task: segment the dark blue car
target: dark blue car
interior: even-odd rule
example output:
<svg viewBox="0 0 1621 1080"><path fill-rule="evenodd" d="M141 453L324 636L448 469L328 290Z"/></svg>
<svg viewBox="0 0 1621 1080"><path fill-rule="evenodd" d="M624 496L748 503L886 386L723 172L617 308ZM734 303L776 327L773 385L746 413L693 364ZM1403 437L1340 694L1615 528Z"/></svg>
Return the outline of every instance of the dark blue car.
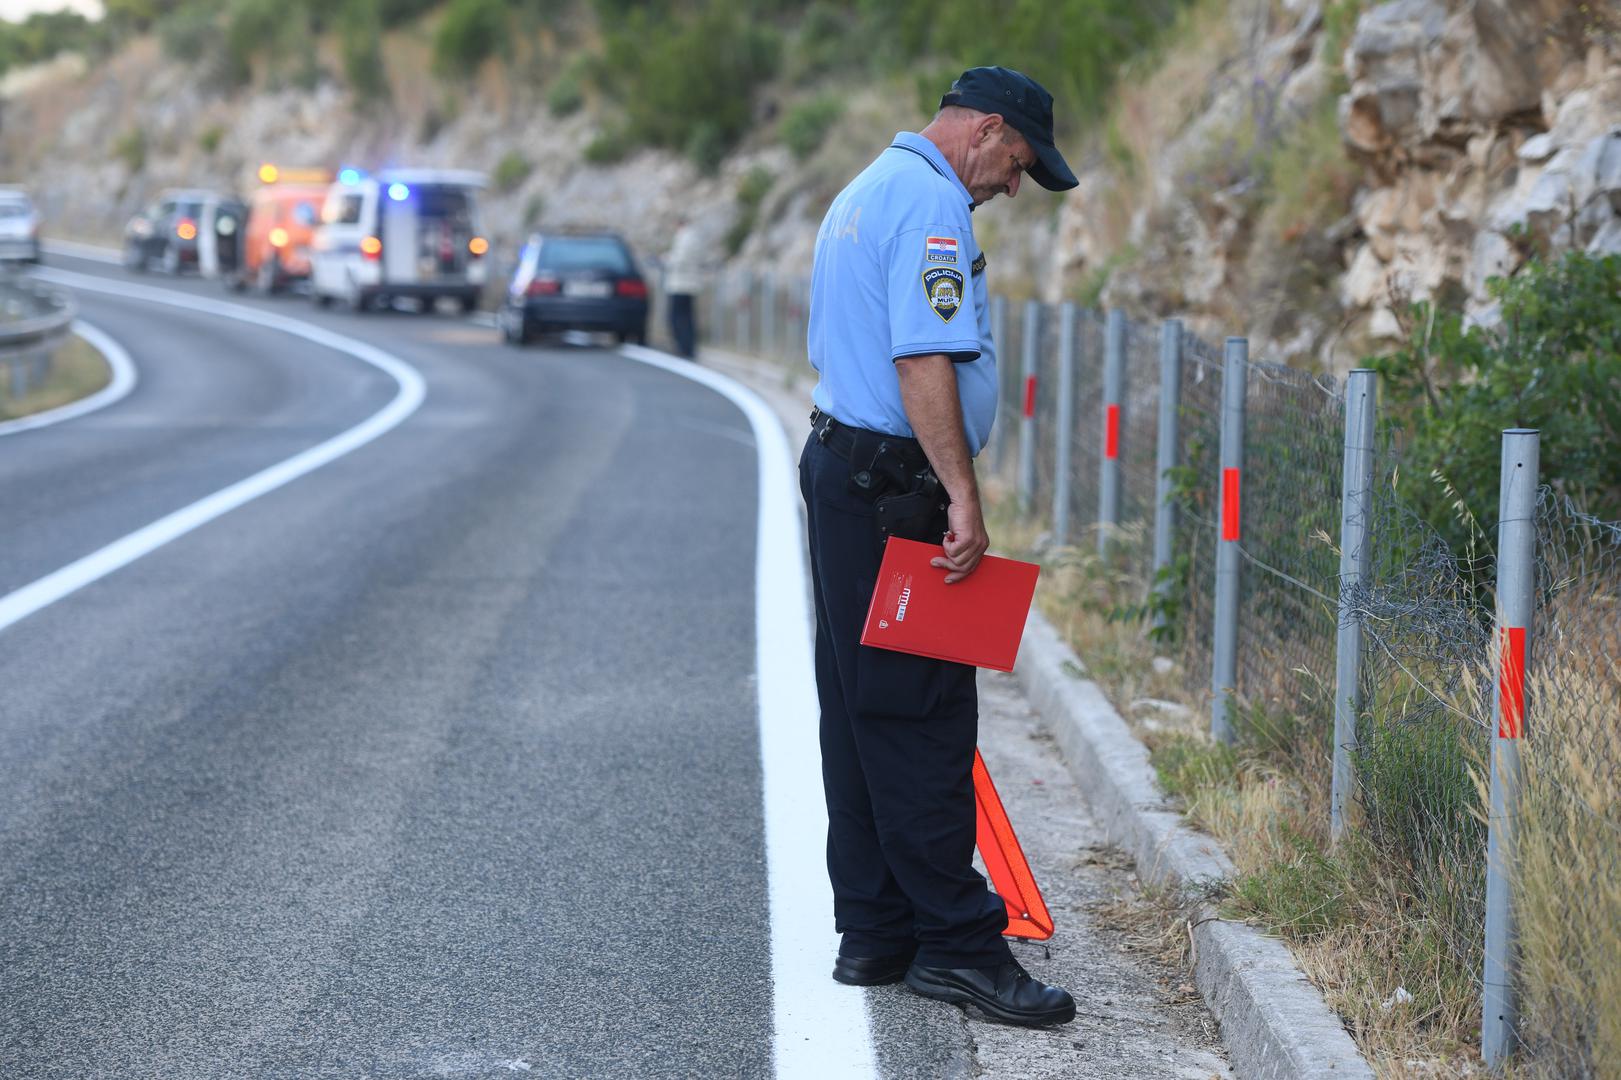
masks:
<svg viewBox="0 0 1621 1080"><path fill-rule="evenodd" d="M613 333L620 342L645 343L648 317L648 287L625 241L612 231L544 230L532 234L522 250L499 316L504 338L512 344L529 343L541 334L577 330Z"/></svg>

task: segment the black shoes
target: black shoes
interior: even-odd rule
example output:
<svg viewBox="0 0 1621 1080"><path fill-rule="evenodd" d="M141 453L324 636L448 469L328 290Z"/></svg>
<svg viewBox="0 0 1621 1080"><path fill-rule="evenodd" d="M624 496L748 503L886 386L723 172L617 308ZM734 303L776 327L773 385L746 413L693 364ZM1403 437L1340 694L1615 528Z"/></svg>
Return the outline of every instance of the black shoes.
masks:
<svg viewBox="0 0 1621 1080"><path fill-rule="evenodd" d="M1017 962L1010 961L996 967L947 969L912 965L903 976L908 987L921 995L939 1000L973 1005L993 1019L1012 1024L1037 1027L1070 1022L1076 1014L1072 996L1062 988L1049 986L1029 976Z"/></svg>
<svg viewBox="0 0 1621 1080"><path fill-rule="evenodd" d="M833 970L833 978L840 983L855 986L870 986L890 984L902 980L911 964L914 953L909 952L875 958L837 956Z"/></svg>

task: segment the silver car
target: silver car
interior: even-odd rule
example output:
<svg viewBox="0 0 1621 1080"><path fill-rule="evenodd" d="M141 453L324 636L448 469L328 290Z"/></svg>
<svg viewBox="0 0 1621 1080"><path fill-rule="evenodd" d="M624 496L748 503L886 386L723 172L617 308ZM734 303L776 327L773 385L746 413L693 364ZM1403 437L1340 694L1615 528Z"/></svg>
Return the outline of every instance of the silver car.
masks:
<svg viewBox="0 0 1621 1080"><path fill-rule="evenodd" d="M41 216L25 191L13 188L0 188L0 261L23 261L38 263L41 257L40 238Z"/></svg>

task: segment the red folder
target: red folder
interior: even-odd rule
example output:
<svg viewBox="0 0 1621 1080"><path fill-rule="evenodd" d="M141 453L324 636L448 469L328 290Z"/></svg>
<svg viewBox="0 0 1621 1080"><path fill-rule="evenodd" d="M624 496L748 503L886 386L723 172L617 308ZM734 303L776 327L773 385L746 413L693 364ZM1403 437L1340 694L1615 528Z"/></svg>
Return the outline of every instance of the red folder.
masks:
<svg viewBox="0 0 1621 1080"><path fill-rule="evenodd" d="M1037 564L986 555L968 577L949 586L943 583L948 571L930 566L930 560L943 552L940 546L891 537L887 543L861 640L862 644L1004 671L1012 671L1039 573Z"/></svg>

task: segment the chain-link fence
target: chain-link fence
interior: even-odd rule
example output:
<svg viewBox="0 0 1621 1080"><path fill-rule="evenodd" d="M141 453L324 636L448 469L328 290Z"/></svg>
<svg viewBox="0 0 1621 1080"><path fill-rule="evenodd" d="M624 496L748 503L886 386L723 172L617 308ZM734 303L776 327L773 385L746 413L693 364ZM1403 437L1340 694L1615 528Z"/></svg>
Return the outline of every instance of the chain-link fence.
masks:
<svg viewBox="0 0 1621 1080"><path fill-rule="evenodd" d="M1621 828L1621 524L1600 521L1582 512L1570 499L1543 489L1536 505L1536 586L1534 614L1528 632L1525 775L1516 852L1519 943L1525 998L1518 1035L1542 1075L1562 1077L1613 1076L1621 1061Z"/></svg>
<svg viewBox="0 0 1621 1080"><path fill-rule="evenodd" d="M991 308L1001 392L995 433L980 460L981 473L1016 491L1022 514L1057 553L1098 548L1103 568L1130 589L1194 681L1209 671L1216 699L1230 693L1228 738L1288 747L1310 791L1310 812L1329 820L1334 776L1348 780L1331 813L1410 869L1411 901L1456 970L1468 971L1479 988L1486 961L1488 826L1482 794L1494 770L1494 707L1504 679L1496 642L1494 544L1484 532L1473 550L1455 551L1402 498L1403 485L1430 481L1405 474L1397 434L1373 425L1363 474L1350 474L1348 382L1287 367L1209 344L1174 324L1153 326L1070 306L997 301ZM1536 510L1536 603L1529 634L1524 775L1513 894L1522 956L1514 978L1525 1002L1513 1028L1533 1074L1596 1077L1621 1051L1621 825L1621 527L1585 516L1568 500L1544 493ZM738 275L720 280L700 309L709 342L789 364L803 363L809 283ZM1233 552L1236 617L1224 628L1216 582L1224 544ZM1243 394L1223 400L1229 370L1243 371ZM1231 686L1222 687L1219 652L1233 656ZM1365 490L1345 491L1352 475L1365 476ZM1348 674L1357 691L1335 685Z"/></svg>

